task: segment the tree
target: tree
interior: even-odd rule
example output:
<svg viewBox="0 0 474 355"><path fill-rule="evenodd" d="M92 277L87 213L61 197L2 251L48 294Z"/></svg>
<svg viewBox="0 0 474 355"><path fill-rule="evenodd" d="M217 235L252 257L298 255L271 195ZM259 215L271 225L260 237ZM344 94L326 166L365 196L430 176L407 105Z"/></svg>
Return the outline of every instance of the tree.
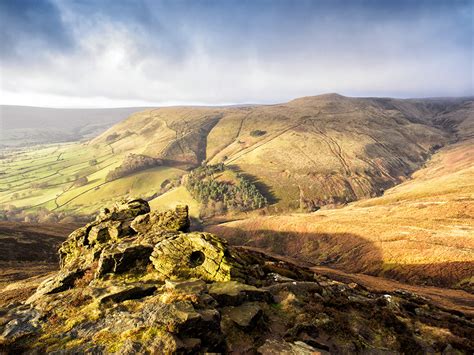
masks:
<svg viewBox="0 0 474 355"><path fill-rule="evenodd" d="M83 186L88 184L88 178L85 176L78 178L74 183L74 185L78 187Z"/></svg>

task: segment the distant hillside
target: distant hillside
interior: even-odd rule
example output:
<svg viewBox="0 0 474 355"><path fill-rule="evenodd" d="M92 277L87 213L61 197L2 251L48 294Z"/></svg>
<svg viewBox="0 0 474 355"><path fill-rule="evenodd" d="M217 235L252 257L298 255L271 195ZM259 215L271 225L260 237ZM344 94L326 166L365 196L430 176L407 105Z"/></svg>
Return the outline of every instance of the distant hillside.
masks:
<svg viewBox="0 0 474 355"><path fill-rule="evenodd" d="M8 210L18 218L31 220L29 213L38 214L38 210L44 208L59 214L48 218L61 220L61 213L75 214L84 213L88 214L115 199L126 196L141 196L148 199L153 209L172 208L176 203L189 204L192 217L199 217L203 204L198 202L180 182L183 175L203 163L214 164L224 163L226 167L256 186L267 202L261 213L273 214L291 211L314 211L321 207L343 205L348 202L380 195L387 189L409 178L413 172L421 168L434 152L444 146L474 137L473 98L404 100L373 98L351 98L331 94L304 98L278 105L225 107L174 107L145 110L133 114L93 139L79 142L3 151L0 155L0 206L10 206ZM108 179L112 171L121 171L130 164L126 162L134 155L144 161L160 161L158 165L139 164L140 168L130 170L115 179ZM210 214L223 210L228 201L213 201L208 207Z"/></svg>
<svg viewBox="0 0 474 355"><path fill-rule="evenodd" d="M205 161L213 164L222 162L255 179L271 204L274 212L299 209L313 210L322 205L339 204L382 194L385 189L403 181L423 165L430 155L444 145L474 136L473 120L474 102L472 98L445 99L422 99L402 100L383 98L351 98L334 94L300 98L284 104L260 106L230 107L179 107L154 109L136 113L112 127L91 142L91 144L111 144L116 153L134 152L162 159L175 166L187 167L196 166Z"/></svg>
<svg viewBox="0 0 474 355"><path fill-rule="evenodd" d="M349 98L333 94L298 99L285 104L262 106L230 107L178 107L147 110L133 114L93 139L81 142L4 150L0 158L0 219L47 222L52 223L70 221L71 215L92 213L121 197L142 196L156 210L172 208L177 204L188 204L193 217L208 217L232 210L221 218L242 220L217 226L215 231L238 244L251 245L290 255L317 264L330 265L351 272L360 272L393 277L405 281L461 287L472 290L473 236L474 162L474 102L472 98L403 100L368 98ZM195 172L194 184L189 184L190 169L205 163L215 164L224 162L225 171L204 178ZM237 175L257 186L244 193L235 189ZM235 200L242 206L266 207L252 212L232 212ZM361 200L344 208L329 209L355 200ZM317 210L320 206L320 211L308 214L290 214L294 212ZM278 214L246 219L250 215ZM266 203L253 203L256 197Z"/></svg>
<svg viewBox="0 0 474 355"><path fill-rule="evenodd" d="M95 109L63 109L0 105L0 146L16 146L38 144L53 143L78 140L85 138L91 138L101 133L111 126L127 117L131 114L138 111L143 110L143 108L117 108Z"/></svg>
<svg viewBox="0 0 474 355"><path fill-rule="evenodd" d="M414 173L413 178L389 190L381 197L358 201L340 209L322 210L309 214L291 214L250 218L209 227L209 231L227 237L232 243L263 248L281 255L288 255L316 265L326 265L352 273L363 273L394 278L405 282L462 288L474 292L473 267L474 263L474 140L470 139L442 149L432 157L426 167Z"/></svg>

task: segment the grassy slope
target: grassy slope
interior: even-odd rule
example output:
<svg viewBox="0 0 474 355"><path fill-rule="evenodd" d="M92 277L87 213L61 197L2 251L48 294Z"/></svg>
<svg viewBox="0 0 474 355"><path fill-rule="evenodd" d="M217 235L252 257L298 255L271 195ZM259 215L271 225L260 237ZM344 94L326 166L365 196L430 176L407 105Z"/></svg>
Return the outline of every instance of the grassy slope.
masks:
<svg viewBox="0 0 474 355"><path fill-rule="evenodd" d="M377 195L379 191L402 181L423 164L430 154L430 149L437 145L443 145L456 138L452 122L461 126L472 109L472 100L406 100L349 98L338 95L322 95L299 99L279 105L217 108L201 107L179 107L155 109L135 114L95 139L92 143L104 143L112 134L121 137L121 146L115 148L117 152L135 151L145 154L167 159L179 166L195 165L203 160L215 163L223 161L256 178L274 204L273 211L293 210L300 207L300 196L317 204L340 203ZM265 134L255 137L250 134L255 130L263 130Z"/></svg>
<svg viewBox="0 0 474 355"><path fill-rule="evenodd" d="M263 247L276 252L293 256L317 264L326 264L351 272L360 272L391 277L410 282L455 286L464 281L463 288L472 289L472 272L474 264L474 159L471 140L444 149L437 153L425 168L416 172L412 179L387 191L382 197L360 201L340 209L319 211L315 213L251 218L210 227L210 231L226 236L234 243Z"/></svg>
<svg viewBox="0 0 474 355"><path fill-rule="evenodd" d="M154 199L150 201L150 207L154 210L162 211L172 209L177 205L188 205L189 209L189 212L192 217L198 218L200 209L199 207L199 203L195 200L184 186L179 186Z"/></svg>
<svg viewBox="0 0 474 355"><path fill-rule="evenodd" d="M10 159L0 160L0 171L7 173L0 176L0 204L5 205L10 203L18 207L46 207L50 209L73 211L90 211L111 199L131 193L152 195L164 179L184 173L184 169L195 166L204 160L214 163L222 161L252 178L272 204L271 213L298 209L302 200L315 204L340 203L377 195L380 191L404 180L413 171L420 167L430 154L430 148L456 138L456 126L466 132L473 123L465 118L472 110L472 100L453 100L449 101L373 99L349 98L338 95L322 95L314 97L303 98L279 105L240 107L177 107L148 110L136 113L86 144L53 145L44 149L33 148L18 152ZM145 154L166 159L166 165L175 168L167 173L160 171L149 171L144 175L104 184L105 177L110 170L119 165L127 153ZM89 183L82 187L74 187L70 181L75 175L88 177ZM31 188L30 183L47 182L49 187ZM264 135L253 137L251 132L257 130L265 131ZM93 157L100 163L92 168L88 163ZM97 205L88 207L95 200ZM146 179L151 182L147 188Z"/></svg>
<svg viewBox="0 0 474 355"><path fill-rule="evenodd" d="M72 224L33 224L9 222L0 222L0 307L6 306L13 302L20 302L26 300L34 291L38 286L52 271L56 271L59 267L57 252L58 247L64 240L67 235L80 226ZM24 281L17 282L19 279Z"/></svg>
<svg viewBox="0 0 474 355"><path fill-rule="evenodd" d="M104 181L108 172L121 164L126 153L114 151L115 146L120 147L121 141L109 145L105 144L63 144L30 148L14 151L0 162L1 170L6 174L0 175L0 205L5 206L11 204L17 207L26 208L31 211L43 207L56 211L65 211L86 214L92 213L119 198L127 196L150 196L159 191L164 180L177 178L185 172L181 169L165 166L145 170L123 178L109 182ZM74 186L74 180L78 177L87 177L88 183L83 186ZM96 159L99 164L92 166L88 163L92 159ZM42 183L48 186L31 187L35 183Z"/></svg>

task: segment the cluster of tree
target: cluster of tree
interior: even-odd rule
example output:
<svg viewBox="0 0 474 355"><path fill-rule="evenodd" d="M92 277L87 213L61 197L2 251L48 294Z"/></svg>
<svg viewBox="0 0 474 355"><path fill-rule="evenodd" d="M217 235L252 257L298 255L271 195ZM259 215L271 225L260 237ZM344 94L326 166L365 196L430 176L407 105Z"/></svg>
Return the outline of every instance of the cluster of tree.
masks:
<svg viewBox="0 0 474 355"><path fill-rule="evenodd" d="M139 171L162 165L162 160L150 157L145 155L135 154L131 154L127 155L122 164L122 165L109 172L106 177L106 181L110 181L126 176L130 175Z"/></svg>
<svg viewBox="0 0 474 355"><path fill-rule="evenodd" d="M45 208L39 208L34 211L27 211L24 209L15 207L14 205L7 205L0 212L0 221L13 221L31 223L81 223L90 221L91 217L89 216L81 216L71 215L64 212L52 212Z"/></svg>
<svg viewBox="0 0 474 355"><path fill-rule="evenodd" d="M89 182L87 177L86 176L82 176L82 177L77 178L74 183L74 186L78 187L87 185L88 183Z"/></svg>
<svg viewBox="0 0 474 355"><path fill-rule="evenodd" d="M34 182L36 183L31 183L30 186L32 189L43 189L49 187L49 184L46 182Z"/></svg>
<svg viewBox="0 0 474 355"><path fill-rule="evenodd" d="M119 137L119 134L115 133L113 133L109 135L106 138L106 143L112 143L116 141Z"/></svg>
<svg viewBox="0 0 474 355"><path fill-rule="evenodd" d="M267 200L259 191L255 185L243 176L235 172L235 181L220 181L215 178L215 175L223 172L228 168L222 163L215 165L208 165L197 168L187 175L184 184L194 198L204 205L205 209L213 211L204 214L221 214L227 211L246 211L261 208L267 205Z"/></svg>
<svg viewBox="0 0 474 355"><path fill-rule="evenodd" d="M250 132L250 136L255 137L257 137L262 136L266 134L266 131L260 130L256 129L258 130L254 130Z"/></svg>
<svg viewBox="0 0 474 355"><path fill-rule="evenodd" d="M137 133L135 133L128 130L120 134L115 132L111 134L106 137L106 142L107 144L111 144L127 137Z"/></svg>

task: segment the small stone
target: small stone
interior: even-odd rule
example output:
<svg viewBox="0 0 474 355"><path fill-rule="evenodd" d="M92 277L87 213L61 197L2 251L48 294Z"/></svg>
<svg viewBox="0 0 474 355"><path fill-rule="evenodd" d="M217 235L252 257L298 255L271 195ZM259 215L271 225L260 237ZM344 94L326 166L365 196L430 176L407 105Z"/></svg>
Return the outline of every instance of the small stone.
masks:
<svg viewBox="0 0 474 355"><path fill-rule="evenodd" d="M330 354L329 352L322 350L314 348L305 343L301 341L297 341L293 343L289 343L282 340L271 339L267 339L263 345L257 349L258 353L266 355L303 355L326 354Z"/></svg>
<svg viewBox="0 0 474 355"><path fill-rule="evenodd" d="M290 282L294 281L294 279L287 277L281 275L277 273L269 273L268 276L272 281L277 282Z"/></svg>

